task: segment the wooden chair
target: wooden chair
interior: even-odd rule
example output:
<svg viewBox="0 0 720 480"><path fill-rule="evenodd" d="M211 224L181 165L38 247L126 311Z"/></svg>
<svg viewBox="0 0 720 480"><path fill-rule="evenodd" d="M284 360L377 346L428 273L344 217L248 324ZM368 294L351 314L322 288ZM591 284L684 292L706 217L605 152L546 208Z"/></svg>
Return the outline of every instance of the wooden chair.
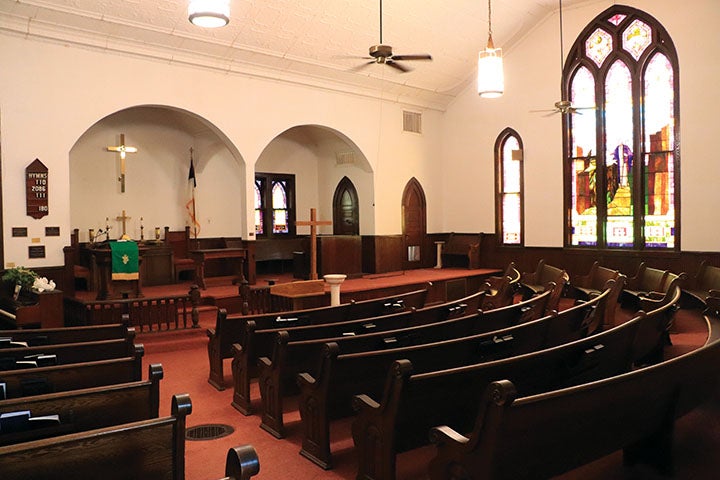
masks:
<svg viewBox="0 0 720 480"><path fill-rule="evenodd" d="M189 257L190 243L190 227L186 226L184 230L180 231L170 231L168 226L165 227L165 243L172 248L173 277L177 284L180 280L180 274L186 271L195 272L195 262Z"/></svg>
<svg viewBox="0 0 720 480"><path fill-rule="evenodd" d="M82 265L80 261L79 233L79 229L75 228L71 234L71 239L72 259L73 277L74 281L81 280L83 281L86 290L92 291L94 287L93 282L93 274L90 268Z"/></svg>

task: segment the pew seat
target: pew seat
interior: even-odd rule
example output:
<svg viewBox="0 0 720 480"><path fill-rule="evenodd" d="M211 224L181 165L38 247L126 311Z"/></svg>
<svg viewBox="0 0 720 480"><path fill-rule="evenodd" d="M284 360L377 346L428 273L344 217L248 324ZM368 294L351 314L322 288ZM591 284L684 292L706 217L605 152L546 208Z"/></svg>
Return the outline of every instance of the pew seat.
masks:
<svg viewBox="0 0 720 480"><path fill-rule="evenodd" d="M673 455L672 443L674 421L715 395L720 382L720 324L717 318L707 317L710 337L703 347L663 362L599 381L523 397L511 381L501 380L490 385L479 405L479 411L472 429L462 433L447 425L439 425L431 430L431 438L438 450L429 465L429 479L446 480L458 478L479 478L491 480L518 480L554 477L622 448L625 465L647 464L656 468L664 479L672 471Z"/></svg>
<svg viewBox="0 0 720 480"><path fill-rule="evenodd" d="M703 260L696 274L687 278L686 283L683 287L683 301L684 305L707 308L707 301L709 296L720 296L720 267L712 266L705 260ZM718 292L713 295L713 291Z"/></svg>
<svg viewBox="0 0 720 480"><path fill-rule="evenodd" d="M0 447L0 469L4 480L44 480L62 475L72 478L102 478L106 480L183 480L185 476L185 435L186 417L193 411L189 395L179 394L173 396L170 416L134 422L51 438ZM259 472L259 462L253 447L243 446L230 449L226 459L226 479L246 480Z"/></svg>
<svg viewBox="0 0 720 480"><path fill-rule="evenodd" d="M663 270L647 266L645 262L641 262L636 273L632 276L627 278L626 285L621 294L620 301L623 308L638 310L640 307L640 297L652 297L667 292L667 278L670 272L667 270Z"/></svg>

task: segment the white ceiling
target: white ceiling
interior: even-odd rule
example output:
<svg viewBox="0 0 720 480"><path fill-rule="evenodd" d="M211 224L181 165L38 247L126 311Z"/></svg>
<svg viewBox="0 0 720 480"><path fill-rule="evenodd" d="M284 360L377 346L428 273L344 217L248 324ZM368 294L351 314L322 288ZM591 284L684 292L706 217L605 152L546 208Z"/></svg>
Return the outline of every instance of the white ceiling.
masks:
<svg viewBox="0 0 720 480"><path fill-rule="evenodd" d="M359 71L350 70L364 61L346 56L367 56L369 46L379 43L379 0L231 0L231 19L229 25L216 29L205 29L191 25L187 19L187 0L0 0L0 32L73 43L109 51L116 51L250 75L278 78L288 81L314 84L375 95L381 90L385 95L430 105L445 105L476 74L477 51L486 45L488 30L488 3L484 0L383 0L383 43L392 45L394 54L431 53L433 61L403 62L413 70L404 74L384 65L371 65ZM558 8L558 0L492 0L492 25L495 44L507 51L531 28ZM564 0L563 5L578 3L584 0Z"/></svg>

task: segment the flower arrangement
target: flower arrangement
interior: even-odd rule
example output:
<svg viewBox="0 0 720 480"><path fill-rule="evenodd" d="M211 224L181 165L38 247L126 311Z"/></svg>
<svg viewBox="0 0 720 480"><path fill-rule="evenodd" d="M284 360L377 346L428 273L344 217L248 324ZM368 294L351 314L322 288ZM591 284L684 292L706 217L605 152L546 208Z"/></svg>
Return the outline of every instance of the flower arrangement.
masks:
<svg viewBox="0 0 720 480"><path fill-rule="evenodd" d="M13 284L18 285L27 291L29 291L38 277L37 273L31 270L21 266L7 269L2 276L3 281Z"/></svg>

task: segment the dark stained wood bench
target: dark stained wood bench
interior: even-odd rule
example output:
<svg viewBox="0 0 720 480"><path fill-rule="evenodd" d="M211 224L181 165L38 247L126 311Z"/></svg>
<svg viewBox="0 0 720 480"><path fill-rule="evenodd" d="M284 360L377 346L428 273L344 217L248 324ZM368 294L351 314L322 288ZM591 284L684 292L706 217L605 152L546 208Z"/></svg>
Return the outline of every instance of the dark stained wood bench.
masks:
<svg viewBox="0 0 720 480"><path fill-rule="evenodd" d="M0 447L0 468L4 480L35 480L55 478L61 475L77 478L96 478L124 480L129 479L162 479L183 480L185 475L185 435L186 417L193 411L189 395L180 393L172 398L171 416L140 421L56 437Z"/></svg>
<svg viewBox="0 0 720 480"><path fill-rule="evenodd" d="M632 277L628 277L625 288L621 294L620 301L623 308L636 309L640 309L640 297L646 297L653 296L659 293L665 293L667 290L667 278L670 272L665 270L649 267L643 262L641 262L636 273Z"/></svg>
<svg viewBox="0 0 720 480"><path fill-rule="evenodd" d="M606 317L603 323L604 328L609 328L616 325L614 323L616 317L615 314L620 295L628 278L617 270L613 270L602 266L596 260L591 267L589 272L585 275L571 277L568 286L568 296L578 299L586 300L606 289L607 281L614 280L614 288L610 295L606 312Z"/></svg>
<svg viewBox="0 0 720 480"><path fill-rule="evenodd" d="M683 303L687 305L696 307L707 308L707 299L711 296L720 296L720 267L710 265L707 261L703 259L696 274L687 278L683 290Z"/></svg>
<svg viewBox="0 0 720 480"><path fill-rule="evenodd" d="M337 322L289 327L257 329L254 321L248 321L245 334L239 342L233 346L233 355L232 368L234 392L232 406L247 416L252 412L250 393L250 381L257 376L257 364L259 357L274 357L278 332L285 331L284 342L324 339L333 339L337 337L368 334L433 323L461 316L466 312L477 312L484 292L477 293L455 301L434 305L419 309L412 309L388 315L361 318ZM298 368L291 376L294 380L294 374L305 369L298 364Z"/></svg>
<svg viewBox="0 0 720 480"><path fill-rule="evenodd" d="M230 315L223 309L218 310L215 328L207 329L208 340L209 374L208 382L220 391L225 389L223 360L233 356L232 347L234 343L243 343L243 338L247 330L248 322L253 321L256 329L263 329L335 322L359 318L372 317L424 306L427 295L427 288L402 294L326 307L277 313L244 316L239 314Z"/></svg>
<svg viewBox="0 0 720 480"><path fill-rule="evenodd" d="M480 248L482 241L483 233L459 233L451 232L442 248L441 257L442 263L444 267L462 267L472 269L476 269L480 268Z"/></svg>
<svg viewBox="0 0 720 480"><path fill-rule="evenodd" d="M403 318L409 320L403 325L395 319L389 319L397 328L358 335L313 338L305 340L294 339L288 331L275 332L271 358L261 356L258 360L258 381L261 397L261 428L279 438L284 437L283 408L283 398L297 394L296 374L316 368L326 344L331 342L336 345L340 353L345 354L391 349L443 341L492 331L496 332L501 328L526 322L539 317L542 297L532 302L499 311L472 312L468 315L446 318L426 318L424 323L413 324L417 316L410 314ZM543 337L534 332L531 342ZM382 316L373 320L373 324L381 323ZM232 371L237 374L235 362ZM522 339L516 341L522 344Z"/></svg>
<svg viewBox="0 0 720 480"><path fill-rule="evenodd" d="M546 286L551 282L556 285L561 286L561 292L569 280L569 276L564 269L546 264L545 259L540 259L534 272L522 272L520 280L519 287L523 294L523 298L527 298L530 296L543 292Z"/></svg>
<svg viewBox="0 0 720 480"><path fill-rule="evenodd" d="M520 276L520 272L516 269L515 265L512 261L507 267L501 276L492 276L487 278L484 283L484 287L487 293L483 299L481 307L484 310L506 306L513 303L514 295L519 287Z"/></svg>
<svg viewBox="0 0 720 480"><path fill-rule="evenodd" d="M705 346L663 362L599 381L534 395L526 396L507 379L490 384L481 402L473 428L460 432L448 426L438 426L431 431L431 439L437 446L437 452L429 467L429 479L444 480L454 478L481 478L491 480L517 480L554 477L620 449L624 449L624 464L646 463L667 475L672 467L673 422L716 394L720 377L720 324L716 318L708 318L709 338Z"/></svg>
<svg viewBox="0 0 720 480"><path fill-rule="evenodd" d="M668 307L647 314L643 312L633 319L618 326L592 336L546 349L500 360L441 370L414 372L413 362L406 360L397 361L388 374L382 396L357 395L354 399L354 406L359 412L352 429L359 460L358 478L378 480L391 480L395 478L395 458L398 453L428 444L428 431L435 425L448 425L463 433L472 429L483 394L487 386L498 378L510 379L527 395L592 381L624 373L642 362L657 348L662 348L664 341L661 331L669 322L673 311Z"/></svg>
<svg viewBox="0 0 720 480"><path fill-rule="evenodd" d="M21 370L13 370L0 372L0 383L6 383L6 398L13 398L85 388L138 381L142 379L142 358L144 351L139 344L134 356L112 359L86 362Z"/></svg>
<svg viewBox="0 0 720 480"><path fill-rule="evenodd" d="M122 339L105 340L25 347L0 349L0 379L4 370L12 370L22 368L29 368L18 363L24 360L33 360L37 355L55 356L51 364L58 365L63 365L83 362L125 357L133 355L140 346L133 343L132 338Z"/></svg>
<svg viewBox="0 0 720 480"><path fill-rule="evenodd" d="M298 375L300 390L299 407L303 430L303 437L301 454L323 468L331 468L330 438L330 420L352 415L352 396L364 393L379 399L386 382L387 373L395 360L404 359L411 361L416 372L425 372L496 360L546 348L584 337L589 326L597 323L593 317L601 316L606 294L550 316L502 330L450 340L401 348L340 355L338 344L328 343L324 350L320 367L314 376L308 373Z"/></svg>
<svg viewBox="0 0 720 480"><path fill-rule="evenodd" d="M4 400L0 400L0 413L5 413L26 410L30 411L33 417L48 415L59 415L60 425L43 428L36 428L10 433L0 431L0 445L5 445L83 431L158 417L159 411L160 380L163 376L162 366L158 364L151 364L148 369L148 380L48 394Z"/></svg>
<svg viewBox="0 0 720 480"><path fill-rule="evenodd" d="M6 337L18 341L26 342L29 346L79 342L131 338L129 339L134 339L136 332L134 328L126 326L122 324L109 324L107 325L38 329L0 330L0 338Z"/></svg>

